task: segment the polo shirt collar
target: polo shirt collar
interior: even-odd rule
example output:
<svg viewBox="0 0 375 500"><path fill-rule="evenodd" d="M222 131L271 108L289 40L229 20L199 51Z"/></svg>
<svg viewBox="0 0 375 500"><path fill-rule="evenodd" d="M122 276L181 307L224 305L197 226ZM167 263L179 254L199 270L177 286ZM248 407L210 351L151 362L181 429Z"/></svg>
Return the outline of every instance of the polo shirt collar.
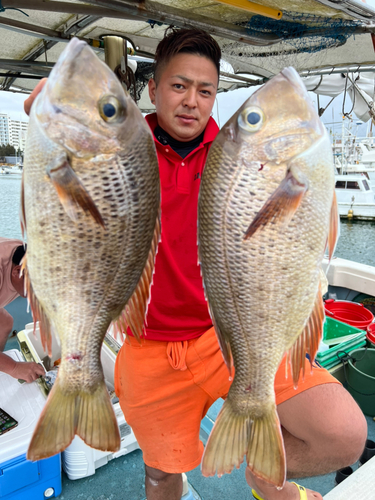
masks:
<svg viewBox="0 0 375 500"><path fill-rule="evenodd" d="M202 143L201 144L205 145L205 144L213 142L219 130L218 126L215 121L212 117L210 117L206 126L204 134ZM155 141L159 144L161 144L155 136L154 131L158 124L157 117L157 113L153 113L145 116L145 118L154 136Z"/></svg>

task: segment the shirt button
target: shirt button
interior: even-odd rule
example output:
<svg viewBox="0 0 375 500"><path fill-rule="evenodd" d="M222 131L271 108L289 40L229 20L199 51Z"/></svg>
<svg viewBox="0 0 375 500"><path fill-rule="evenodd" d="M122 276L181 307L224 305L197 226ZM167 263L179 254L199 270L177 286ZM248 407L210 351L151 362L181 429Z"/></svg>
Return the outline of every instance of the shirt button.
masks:
<svg viewBox="0 0 375 500"><path fill-rule="evenodd" d="M165 152L167 152L168 154L169 150L168 147L167 149L166 147Z"/></svg>
<svg viewBox="0 0 375 500"><path fill-rule="evenodd" d="M183 166L185 166L185 163L183 162L180 164Z"/></svg>

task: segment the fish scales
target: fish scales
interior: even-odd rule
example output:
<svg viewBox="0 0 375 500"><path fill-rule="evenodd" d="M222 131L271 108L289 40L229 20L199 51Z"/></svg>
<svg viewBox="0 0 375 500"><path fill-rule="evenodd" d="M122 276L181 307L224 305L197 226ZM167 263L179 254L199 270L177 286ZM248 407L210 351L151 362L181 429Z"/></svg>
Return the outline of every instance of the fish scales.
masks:
<svg viewBox="0 0 375 500"><path fill-rule="evenodd" d="M27 455L32 459L40 459L63 450L77 433L90 445L104 450L115 451L120 445L117 423L105 386L100 359L100 349L109 324L119 317L140 283L142 289L149 289L150 283L144 272L147 262L152 267L155 253L152 249L153 240L157 239L160 204L160 187L157 158L151 133L140 112L112 73L95 55L85 43L74 40L63 53L41 94L37 98L31 111L25 158L23 184L26 229L28 241L26 267L27 278L43 314L59 336L61 343L61 363L57 380L49 397L50 409L43 412L41 422L51 422L58 437L55 442L50 432L37 427ZM64 170L73 176L74 189L81 183L104 223L99 224L90 211L76 204L67 205L63 198L70 196L70 180L64 184L56 175ZM102 96L118 107L119 120L107 123L98 113ZM64 435L64 404L75 421ZM69 78L75 94L65 91L59 81ZM147 307L148 295L142 294L143 310ZM60 402L51 411L52 397ZM58 389L67 398L54 396ZM79 68L79 64L89 72L85 76ZM87 403L98 395L96 402ZM63 415L57 414L59 406Z"/></svg>
<svg viewBox="0 0 375 500"><path fill-rule="evenodd" d="M319 292L319 275L332 217L331 207L334 203L334 173L329 139L312 106L306 99L307 94L294 71L289 68L248 100L223 128L211 148L203 175L199 199L198 224L199 253L206 295L220 344L228 365L232 363L227 351L232 353L235 375L230 391L207 444L202 465L204 475L222 474L240 465L246 452L249 466L255 474L280 487L285 482L285 457L275 407L274 380L277 369L284 355L294 344L313 315ZM307 188L294 212L290 214L287 222L278 220L278 208L261 222L261 227L246 238L249 228L282 184L288 172L293 172L292 186L306 183ZM255 131L243 131L237 124L246 113L254 109L263 116L264 126ZM290 102L292 97L296 107L295 116L285 103L279 111L274 105L285 91L284 101ZM241 442L237 435L240 418L245 428L243 436L251 436L250 442ZM268 446L271 451L263 460L260 449ZM322 321L320 321L313 342L321 335ZM258 421L264 421L262 429L257 435ZM298 356L304 358L305 352L298 351ZM278 446L271 446L272 439ZM282 205L284 197L277 201Z"/></svg>

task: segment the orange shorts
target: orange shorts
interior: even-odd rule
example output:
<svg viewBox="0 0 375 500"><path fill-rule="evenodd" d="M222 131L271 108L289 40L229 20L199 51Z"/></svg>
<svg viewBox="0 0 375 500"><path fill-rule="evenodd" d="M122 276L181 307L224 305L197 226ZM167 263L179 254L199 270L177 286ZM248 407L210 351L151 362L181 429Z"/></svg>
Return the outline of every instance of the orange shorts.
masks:
<svg viewBox="0 0 375 500"><path fill-rule="evenodd" d="M127 339L117 355L115 370L115 390L127 422L132 428L143 452L143 460L149 466L170 473L188 472L200 464L203 451L203 445L199 438L200 424L211 405L220 397L226 398L231 382L213 328L199 338L183 342L175 342L145 341L141 347L134 338ZM285 357L278 370L275 380L276 403L279 404L314 386L338 381L324 369L314 365L312 375L308 359L304 381L300 380L296 391L293 386L291 374L285 378Z"/></svg>

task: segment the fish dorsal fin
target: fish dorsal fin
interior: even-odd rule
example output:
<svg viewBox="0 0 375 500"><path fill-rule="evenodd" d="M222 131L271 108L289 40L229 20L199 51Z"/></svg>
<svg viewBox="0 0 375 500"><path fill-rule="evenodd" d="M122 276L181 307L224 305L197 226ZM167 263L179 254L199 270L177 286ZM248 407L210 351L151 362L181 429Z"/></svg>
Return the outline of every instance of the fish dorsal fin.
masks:
<svg viewBox="0 0 375 500"><path fill-rule="evenodd" d="M66 213L73 221L77 221L77 210L79 207L85 211L90 213L94 220L103 227L105 227L104 221L94 202L82 183L72 168L66 155L64 154L57 158L53 165L49 165L47 173L56 191L60 201Z"/></svg>
<svg viewBox="0 0 375 500"><path fill-rule="evenodd" d="M50 322L42 306L38 300L34 292L30 279L27 268L27 252L22 259L21 273L24 275L24 281L27 298L31 308L34 324L34 334L35 336L36 324L39 321L39 327L41 340L44 351L48 353L49 357L52 357L52 342L51 327Z"/></svg>
<svg viewBox="0 0 375 500"><path fill-rule="evenodd" d="M21 187L20 206L20 214L19 212L20 218L21 229L23 241L25 240L24 235L25 237L26 227L26 215L25 206L24 185L24 173L22 173Z"/></svg>
<svg viewBox="0 0 375 500"><path fill-rule="evenodd" d="M302 371L302 376L304 379L305 371L305 358L307 353L309 356L311 367L318 350L320 341L322 337L324 318L325 318L323 301L321 293L321 286L319 282L319 287L313 310L305 326L303 331L289 351L288 354L292 372L294 387L297 387L301 369Z"/></svg>
<svg viewBox="0 0 375 500"><path fill-rule="evenodd" d="M156 254L161 232L160 219L160 214L157 218L151 247L145 267L137 286L132 295L117 319L113 321L114 330L116 334L124 335L129 326L135 338L141 343L141 338L143 335L147 307L150 299L150 291Z"/></svg>
<svg viewBox="0 0 375 500"><path fill-rule="evenodd" d="M248 239L259 229L273 221L276 223L286 224L291 220L299 206L308 187L307 185L299 181L293 173L291 168L279 186L269 198L255 217L245 234L244 239Z"/></svg>
<svg viewBox="0 0 375 500"><path fill-rule="evenodd" d="M331 260L335 249L339 234L339 226L340 222L339 217L336 194L334 191L333 195L333 199L331 208L330 219L330 224L328 237L327 244L328 248L329 260Z"/></svg>

